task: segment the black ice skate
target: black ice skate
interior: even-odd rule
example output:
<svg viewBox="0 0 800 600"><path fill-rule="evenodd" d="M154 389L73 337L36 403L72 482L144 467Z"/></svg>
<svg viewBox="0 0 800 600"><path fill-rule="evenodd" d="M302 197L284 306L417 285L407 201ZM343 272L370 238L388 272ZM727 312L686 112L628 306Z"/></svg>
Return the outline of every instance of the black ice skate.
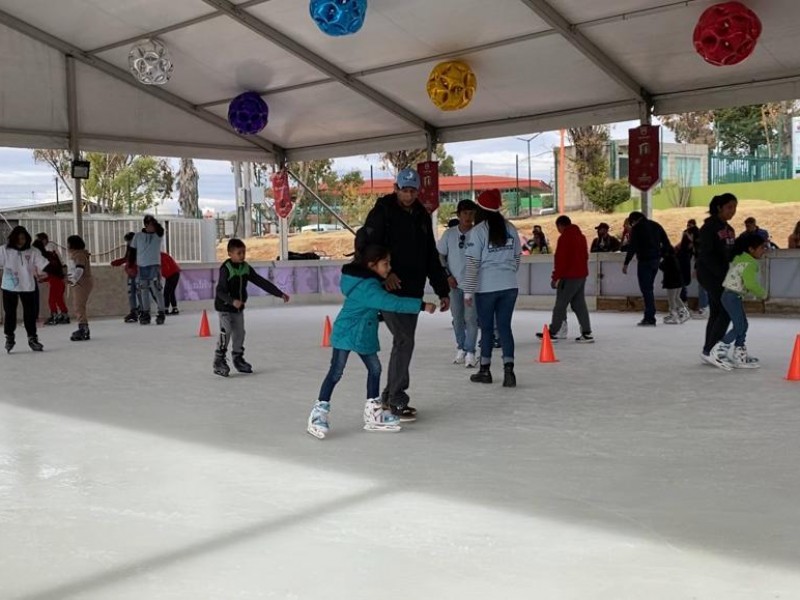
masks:
<svg viewBox="0 0 800 600"><path fill-rule="evenodd" d="M15 337L12 333L12 335L6 335L5 348L8 354L13 349L15 345Z"/></svg>
<svg viewBox="0 0 800 600"><path fill-rule="evenodd" d="M71 341L86 341L90 340L90 331L88 325L84 324L79 324L79 329L72 333L71 338L70 336Z"/></svg>
<svg viewBox="0 0 800 600"><path fill-rule="evenodd" d="M139 314L139 323L142 325L149 325L151 322L151 316L149 312L144 312L144 311Z"/></svg>
<svg viewBox="0 0 800 600"><path fill-rule="evenodd" d="M124 322L127 323L137 323L139 320L139 316L137 312L132 310L129 314L124 317Z"/></svg>
<svg viewBox="0 0 800 600"><path fill-rule="evenodd" d="M31 350L35 352L39 352L43 351L44 347L39 341L37 336L30 336L28 339L28 343Z"/></svg>
<svg viewBox="0 0 800 600"><path fill-rule="evenodd" d="M165 322L165 312L161 311L157 312L156 323L158 325L163 325Z"/></svg>
<svg viewBox="0 0 800 600"><path fill-rule="evenodd" d="M236 370L241 373L253 373L252 366L244 360L243 353L233 353L233 365Z"/></svg>
<svg viewBox="0 0 800 600"><path fill-rule="evenodd" d="M230 368L226 360L225 355L219 352L215 352L215 356L214 360L213 367L214 374L224 377L228 377L230 372Z"/></svg>

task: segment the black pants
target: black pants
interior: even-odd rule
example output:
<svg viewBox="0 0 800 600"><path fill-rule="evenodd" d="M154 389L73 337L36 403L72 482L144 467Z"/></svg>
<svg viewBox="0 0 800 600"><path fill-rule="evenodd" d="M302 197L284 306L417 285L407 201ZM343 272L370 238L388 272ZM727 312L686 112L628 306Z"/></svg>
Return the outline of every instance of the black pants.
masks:
<svg viewBox="0 0 800 600"><path fill-rule="evenodd" d="M171 306L177 309L176 291L180 277L180 272L178 272L165 279L164 294L164 300L165 308L169 308Z"/></svg>
<svg viewBox="0 0 800 600"><path fill-rule="evenodd" d="M36 292L11 292L6 290L2 290L2 298L4 314L4 332L6 336L14 336L17 325L17 311L18 303L21 301L23 309L23 316L24 324L28 337L36 336L37 332L36 325L37 313L35 312Z"/></svg>
<svg viewBox="0 0 800 600"><path fill-rule="evenodd" d="M723 289L721 282L709 280L698 276L698 283L707 291L709 302L709 316L707 325L703 352L708 353L725 335L730 324L730 317L722 304L721 300Z"/></svg>
<svg viewBox="0 0 800 600"><path fill-rule="evenodd" d="M415 335L419 314L408 314L384 312L383 316L386 324L393 336L393 345L388 368L387 379L387 385L383 393L384 401L397 408L403 408L409 404L409 398L406 392L410 384L410 376L409 371L415 343Z"/></svg>

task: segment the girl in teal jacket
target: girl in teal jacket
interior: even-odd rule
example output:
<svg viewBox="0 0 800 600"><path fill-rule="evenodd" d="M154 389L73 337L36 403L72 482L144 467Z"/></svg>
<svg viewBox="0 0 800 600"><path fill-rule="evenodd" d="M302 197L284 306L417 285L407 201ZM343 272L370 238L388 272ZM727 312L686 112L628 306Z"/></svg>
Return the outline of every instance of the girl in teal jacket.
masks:
<svg viewBox="0 0 800 600"><path fill-rule="evenodd" d="M330 367L321 387L318 400L309 415L307 432L322 440L329 432L329 421L330 403L333 391L343 374L350 352L357 352L367 368L367 399L364 409L364 429L368 431L400 431L399 419L383 408L380 396L381 363L378 356L379 346L378 331L379 311L413 314L422 311L433 313L436 305L413 298L400 297L386 292L382 284L390 271L389 251L382 246L370 245L357 255L353 262L343 267L340 288L345 297L345 302L334 324L331 343L333 349Z"/></svg>
<svg viewBox="0 0 800 600"><path fill-rule="evenodd" d="M765 299L766 293L759 281L759 262L766 249L766 240L756 233L746 233L736 240L734 248L734 257L729 267L723 283L722 304L730 317L732 326L722 339L719 345L718 356L726 356L722 368L728 371L732 368L756 368L760 367L758 359L749 355L745 346L748 323L743 303L743 295L749 295L759 299Z"/></svg>

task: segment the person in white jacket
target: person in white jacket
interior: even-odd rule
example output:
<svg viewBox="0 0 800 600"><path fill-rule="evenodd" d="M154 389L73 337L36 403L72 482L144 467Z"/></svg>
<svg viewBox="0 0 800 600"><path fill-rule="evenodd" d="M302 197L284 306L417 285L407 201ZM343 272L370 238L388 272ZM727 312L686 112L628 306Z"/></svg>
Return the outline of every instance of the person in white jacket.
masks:
<svg viewBox="0 0 800 600"><path fill-rule="evenodd" d="M34 351L42 351L43 347L37 336L36 321L37 317L35 292L37 279L45 277L44 269L49 263L39 250L31 247L32 237L24 227L16 226L9 234L6 246L0 247L0 267L3 271L1 284L4 317L5 349L10 353L15 345L15 332L17 324L17 306L21 302L23 309L23 319L30 348Z"/></svg>

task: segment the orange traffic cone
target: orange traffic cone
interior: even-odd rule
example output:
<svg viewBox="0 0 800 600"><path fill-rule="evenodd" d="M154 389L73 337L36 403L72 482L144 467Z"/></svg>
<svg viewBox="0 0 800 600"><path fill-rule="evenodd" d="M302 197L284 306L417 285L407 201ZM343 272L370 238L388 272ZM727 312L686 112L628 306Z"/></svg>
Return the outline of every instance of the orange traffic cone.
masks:
<svg viewBox="0 0 800 600"><path fill-rule="evenodd" d="M330 317L326 316L323 329L323 334L321 347L326 348L331 347L330 338L331 338L332 328Z"/></svg>
<svg viewBox="0 0 800 600"><path fill-rule="evenodd" d="M790 362L789 368L786 379L790 381L800 381L800 334L798 334L796 339L792 356Z"/></svg>
<svg viewBox="0 0 800 600"><path fill-rule="evenodd" d="M558 362L555 356L548 326L545 324L543 331L543 335L539 357L539 363L553 363Z"/></svg>
<svg viewBox="0 0 800 600"><path fill-rule="evenodd" d="M206 310L203 310L201 319L200 328L198 335L200 337L211 337L211 334L209 322Z"/></svg>

